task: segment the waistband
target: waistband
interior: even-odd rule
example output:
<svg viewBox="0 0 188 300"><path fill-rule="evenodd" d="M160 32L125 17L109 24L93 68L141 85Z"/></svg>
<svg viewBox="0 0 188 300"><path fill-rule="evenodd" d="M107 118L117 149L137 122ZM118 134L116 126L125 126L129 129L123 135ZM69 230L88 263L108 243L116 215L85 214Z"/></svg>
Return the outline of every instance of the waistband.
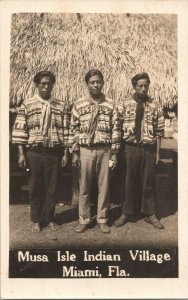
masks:
<svg viewBox="0 0 188 300"><path fill-rule="evenodd" d="M30 147L29 146L28 151L40 153L62 153L63 149L62 147L55 147L51 148L45 147L40 146L42 147Z"/></svg>
<svg viewBox="0 0 188 300"><path fill-rule="evenodd" d="M125 142L124 144L126 147L126 145L135 147L144 148L155 147L158 145L156 143L152 144L140 143L131 143Z"/></svg>
<svg viewBox="0 0 188 300"><path fill-rule="evenodd" d="M107 144L97 143L98 144L93 144L89 145L85 144L86 145L80 145L81 148L86 148L90 149L93 148L91 149L98 148L111 148L111 144Z"/></svg>

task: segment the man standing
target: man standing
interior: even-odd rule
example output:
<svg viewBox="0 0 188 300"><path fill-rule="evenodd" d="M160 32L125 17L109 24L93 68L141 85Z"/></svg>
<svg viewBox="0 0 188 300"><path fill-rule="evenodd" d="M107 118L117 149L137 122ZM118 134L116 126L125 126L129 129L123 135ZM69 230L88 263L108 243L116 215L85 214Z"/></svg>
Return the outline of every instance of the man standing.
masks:
<svg viewBox="0 0 188 300"><path fill-rule="evenodd" d="M118 108L120 121L123 134L123 142L125 147L126 167L125 192L125 200L122 206L122 214L118 220L113 224L116 226L122 226L127 220L129 215L133 214L136 206L140 203L140 211L146 215L145 221L160 229L164 228L155 215L155 175L156 165L159 160L160 140L164 133L164 119L162 111L159 105L148 96L148 92L150 81L149 77L147 73L142 73L132 77L132 84L135 91L134 95L130 97L122 104L120 104Z"/></svg>
<svg viewBox="0 0 188 300"><path fill-rule="evenodd" d="M110 230L107 224L108 220L109 202L109 160L112 169L117 165L116 151L116 143L112 139L112 132L116 131L113 113L113 102L102 93L104 82L102 73L96 69L92 69L85 76L85 81L88 88L88 95L76 101L73 107L70 128L70 142L72 146L73 157L72 164L75 167L80 167L81 175L80 182L79 205L79 224L76 228L76 232L81 233L87 229L87 225L91 222L91 218L90 197L92 180L96 175L98 186L98 197L97 222L100 229L103 233L109 233Z"/></svg>
<svg viewBox="0 0 188 300"><path fill-rule="evenodd" d="M34 77L34 82L38 91L32 98L25 100L19 109L13 130L12 142L18 145L18 163L21 168L26 168L28 163L31 172L31 176L29 185L30 213L31 223L33 231L38 232L41 230L42 226L47 226L51 228L51 230L57 230L53 222L56 200L56 192L58 180L58 173L60 165L65 166L68 160L68 155L66 146L68 141L69 119L68 113L63 102L50 96L55 82L55 78L54 74L48 71L39 71ZM26 154L26 146L28 150Z"/></svg>

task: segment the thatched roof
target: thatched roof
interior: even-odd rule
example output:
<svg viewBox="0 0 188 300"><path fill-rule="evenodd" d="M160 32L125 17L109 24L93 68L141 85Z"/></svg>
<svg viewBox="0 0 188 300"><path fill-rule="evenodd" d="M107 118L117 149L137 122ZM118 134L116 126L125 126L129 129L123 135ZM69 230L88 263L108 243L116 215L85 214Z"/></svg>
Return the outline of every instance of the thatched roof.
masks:
<svg viewBox="0 0 188 300"><path fill-rule="evenodd" d="M10 101L11 106L18 106L20 101L32 95L34 91L33 77L37 71L44 69L52 70L56 76L56 84L54 90L55 96L71 104L85 92L84 74L91 68L98 68L103 72L105 80L105 92L116 101L124 97L131 90L131 77L141 71L145 71L149 73L151 80L151 94L157 99L163 102L174 101L177 97L177 41L176 32L177 26L176 15L110 14L74 14L52 13L21 13L12 15L11 46L11 56Z"/></svg>

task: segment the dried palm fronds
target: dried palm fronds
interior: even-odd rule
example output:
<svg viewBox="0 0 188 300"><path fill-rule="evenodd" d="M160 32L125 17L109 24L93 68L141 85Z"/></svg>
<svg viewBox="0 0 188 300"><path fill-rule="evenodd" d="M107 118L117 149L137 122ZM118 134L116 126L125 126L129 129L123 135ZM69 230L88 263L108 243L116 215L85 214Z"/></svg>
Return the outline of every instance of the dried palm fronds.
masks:
<svg viewBox="0 0 188 300"><path fill-rule="evenodd" d="M177 66L176 15L112 14L74 14L52 13L21 13L12 15L10 74L11 72L10 85L10 106L19 106L24 99L33 95L35 89L32 81L34 76L37 71L45 69L53 71L56 76L56 84L54 90L55 96L66 102L69 107L73 102L85 92L84 76L87 71L92 68L98 68L103 72L105 80L105 92L116 101L123 99L132 88L130 83L132 76L141 71L147 71L151 79L151 85L150 92L156 99L162 103L174 102L177 97Z"/></svg>

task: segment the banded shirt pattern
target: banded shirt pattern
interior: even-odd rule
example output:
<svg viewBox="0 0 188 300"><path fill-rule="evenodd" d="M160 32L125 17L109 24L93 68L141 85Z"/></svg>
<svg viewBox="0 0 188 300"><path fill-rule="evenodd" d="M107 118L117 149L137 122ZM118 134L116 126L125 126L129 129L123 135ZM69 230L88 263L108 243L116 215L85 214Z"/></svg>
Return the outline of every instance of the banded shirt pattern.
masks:
<svg viewBox="0 0 188 300"><path fill-rule="evenodd" d="M144 114L141 126L141 138L140 143L147 144L155 144L157 140L157 137L164 137L164 118L161 106L156 101L149 98L149 99L144 105ZM129 95L124 102L117 103L116 110L118 111L119 129L117 132L119 133L118 139L119 141L119 148L121 140L125 141L129 143L137 143L135 132L135 128L136 110L137 102Z"/></svg>
<svg viewBox="0 0 188 300"><path fill-rule="evenodd" d="M72 151L78 151L80 145L88 145L89 143L88 134L90 121L92 116L90 115L92 114L91 110L92 102L89 96L87 96L77 100L74 105L72 110L72 114L70 123L69 138L69 144L71 148L72 146ZM112 152L116 153L116 140L118 141L119 134L115 132L118 131L116 127L117 123L116 120L117 116L114 112L114 106L113 102L110 98L106 97L99 105L99 108L97 118L97 124L95 132L93 141L92 145L101 144L111 144ZM112 140L112 134L114 138Z"/></svg>
<svg viewBox="0 0 188 300"><path fill-rule="evenodd" d="M47 147L46 140L47 137L44 136L40 127L40 121L42 113L42 108L43 104L37 99L38 95L26 100L25 100L19 109L15 123L13 128L12 137L12 143L17 144L26 145L34 147L42 146ZM54 98L50 101L51 109L51 124L48 125L51 126L51 138L53 143L53 147L60 146L67 146L68 141L69 127L69 115L68 111L65 107L63 102Z"/></svg>

